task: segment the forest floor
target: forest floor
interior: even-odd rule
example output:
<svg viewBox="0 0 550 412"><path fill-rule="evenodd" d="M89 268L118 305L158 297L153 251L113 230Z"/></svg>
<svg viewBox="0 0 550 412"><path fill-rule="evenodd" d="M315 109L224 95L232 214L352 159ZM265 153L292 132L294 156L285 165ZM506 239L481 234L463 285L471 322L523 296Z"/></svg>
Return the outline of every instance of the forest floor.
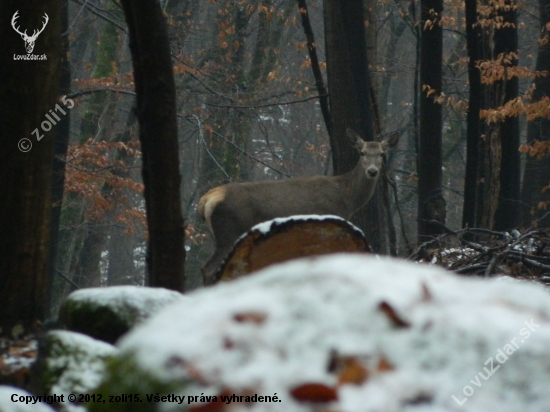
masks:
<svg viewBox="0 0 550 412"><path fill-rule="evenodd" d="M541 282L545 284L550 284L550 230L535 229L526 231L522 234L516 230L509 232L500 232L483 229L466 229L456 232L446 229L446 233L428 242L422 243L408 259L438 265L462 275L487 277L502 276L507 276L520 280L528 280Z"/></svg>
<svg viewBox="0 0 550 412"><path fill-rule="evenodd" d="M14 386L28 390L31 383L31 368L37 357L38 347L38 338L39 334L35 333L26 334L28 335L6 338L8 337L0 337L0 385L9 385Z"/></svg>
<svg viewBox="0 0 550 412"><path fill-rule="evenodd" d="M464 276L487 277L505 276L509 279L535 281L550 286L550 230L533 229L522 234L515 230L509 233L492 231L484 229L466 229L456 232L446 229L446 233L430 241L420 244L408 260L441 266ZM32 365L36 359L38 351L38 341L43 331L27 333L14 327L10 337L0 337L0 385L11 385L28 390L31 383Z"/></svg>

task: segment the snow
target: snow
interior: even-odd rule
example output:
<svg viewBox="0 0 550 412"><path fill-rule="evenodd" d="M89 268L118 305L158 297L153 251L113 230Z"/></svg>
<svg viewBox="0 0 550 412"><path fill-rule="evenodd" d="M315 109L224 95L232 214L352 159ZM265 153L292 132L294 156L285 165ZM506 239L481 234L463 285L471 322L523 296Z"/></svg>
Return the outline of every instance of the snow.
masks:
<svg viewBox="0 0 550 412"><path fill-rule="evenodd" d="M224 390L239 394L248 391L263 395L278 395L282 403L252 404L245 410L295 412L316 410L311 404L297 402L291 393L293 387L313 383L335 388L339 397L331 406L340 412L379 411L474 411L497 410L502 412L547 411L550 404L550 392L546 389L550 378L550 298L543 287L525 282L513 283L460 277L433 266L365 255L340 254L292 261L265 269L252 276L189 294L186 300L167 307L123 337L118 344L121 358L134 355L138 368L164 382L199 376L210 386L198 386L195 396L203 392L219 393ZM340 359L353 358L369 372L365 381L339 382L343 374L330 370L331 359L336 354ZM498 363L499 350L508 353L506 361ZM383 360L391 365L390 370L378 367ZM175 359L191 366L184 369Z"/></svg>
<svg viewBox="0 0 550 412"><path fill-rule="evenodd" d="M465 247L458 247L456 248L452 248L444 249L439 253L434 253L430 262L430 264L435 265L439 262L445 266L443 267L450 268L454 264L460 261L467 259L471 260L473 256L475 256L477 252L471 248Z"/></svg>
<svg viewBox="0 0 550 412"><path fill-rule="evenodd" d="M252 227L249 232L255 231L259 231L261 233L266 234L270 231L272 227L278 226L290 221L321 221L329 219L332 220L338 220L343 222L350 226L353 230L358 232L364 237L363 233L360 229L341 217L334 215L293 215L293 216L281 218L276 218L272 220L260 223ZM242 236L243 238L246 234Z"/></svg>
<svg viewBox="0 0 550 412"><path fill-rule="evenodd" d="M178 292L161 288L157 288L134 286L112 286L107 288L103 287L81 289L70 294L66 301L84 304L93 304L94 307L102 306L111 308L112 311L122 317L126 317L129 325L149 317L152 313L157 311L168 303L185 298L182 294Z"/></svg>
<svg viewBox="0 0 550 412"><path fill-rule="evenodd" d="M27 342L27 345L23 346L18 346L16 351L7 349L10 341L15 342L5 338L0 338L0 359L0 363L9 368L12 372L19 369L31 367L35 360L35 356L31 356L38 348L37 340L31 340Z"/></svg>
<svg viewBox="0 0 550 412"><path fill-rule="evenodd" d="M33 395L21 389L9 386L0 385L0 412L53 412L53 409L49 407L46 403L39 402L32 404L33 401L29 399L30 403L25 403L26 397Z"/></svg>
<svg viewBox="0 0 550 412"><path fill-rule="evenodd" d="M102 379L105 369L105 360L115 353L115 348L111 345L82 334L68 331L57 330L49 332L43 339L50 342L51 348L46 361L47 374L54 374L57 378L50 389L50 393L67 396L71 393L85 393L96 388Z"/></svg>

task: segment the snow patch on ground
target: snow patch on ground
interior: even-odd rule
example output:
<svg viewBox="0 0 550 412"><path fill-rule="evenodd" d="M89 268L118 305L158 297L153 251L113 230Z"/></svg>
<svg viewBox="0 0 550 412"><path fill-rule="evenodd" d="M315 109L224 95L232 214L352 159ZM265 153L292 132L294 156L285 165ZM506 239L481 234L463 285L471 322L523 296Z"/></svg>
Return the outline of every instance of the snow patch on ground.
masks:
<svg viewBox="0 0 550 412"><path fill-rule="evenodd" d="M314 411L312 404L300 402L293 389L311 383L334 389L338 398L329 405L340 412L377 411L447 411L452 410L517 412L522 411L547 411L550 399L547 385L550 379L550 297L540 285L458 277L437 267L378 257L342 254L293 261L268 268L250 277L192 293L183 301L166 308L127 334L119 343L121 356L135 356L138 367L163 381L200 377L215 394L224 390L236 393L251 392L266 395L277 394L282 403L251 404L252 411ZM346 377L350 367L334 368L335 359L367 371L364 379Z"/></svg>
<svg viewBox="0 0 550 412"><path fill-rule="evenodd" d="M38 403L32 404L32 399L30 404L25 403L25 398L33 395L21 389L9 386L0 385L0 412L53 412L53 409L49 407L47 403Z"/></svg>

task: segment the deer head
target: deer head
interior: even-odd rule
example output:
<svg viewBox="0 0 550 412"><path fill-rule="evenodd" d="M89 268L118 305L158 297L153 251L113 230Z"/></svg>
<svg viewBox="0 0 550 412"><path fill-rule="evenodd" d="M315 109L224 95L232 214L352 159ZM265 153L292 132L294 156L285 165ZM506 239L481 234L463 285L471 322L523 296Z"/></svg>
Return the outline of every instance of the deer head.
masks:
<svg viewBox="0 0 550 412"><path fill-rule="evenodd" d="M346 133L351 143L360 153L360 161L365 174L368 179L377 179L383 164L383 157L387 149L395 146L400 138L400 133L396 131L380 142L366 142L354 131L348 128Z"/></svg>
<svg viewBox="0 0 550 412"><path fill-rule="evenodd" d="M12 18L11 24L14 30L19 34L20 34L25 43L25 47L28 54L32 53L34 48L36 39L42 32L45 28L49 20L48 14L44 13L44 20L42 28L39 30L34 30L31 36L26 35L26 29L24 32L20 32L19 27L16 27L16 21L18 17L18 11L16 11Z"/></svg>

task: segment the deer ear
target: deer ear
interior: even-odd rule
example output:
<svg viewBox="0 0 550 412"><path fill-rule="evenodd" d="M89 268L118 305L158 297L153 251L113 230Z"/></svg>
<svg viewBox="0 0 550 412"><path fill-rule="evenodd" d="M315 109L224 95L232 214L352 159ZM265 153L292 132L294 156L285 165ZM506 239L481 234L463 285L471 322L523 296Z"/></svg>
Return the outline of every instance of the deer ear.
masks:
<svg viewBox="0 0 550 412"><path fill-rule="evenodd" d="M353 147L354 147L358 150L362 150L364 142L358 134L351 129L349 127L346 131L346 133Z"/></svg>
<svg viewBox="0 0 550 412"><path fill-rule="evenodd" d="M398 131L391 134L386 138L382 141L382 146L383 144L384 149L391 148L395 147L397 144L399 140L400 136L400 132Z"/></svg>

